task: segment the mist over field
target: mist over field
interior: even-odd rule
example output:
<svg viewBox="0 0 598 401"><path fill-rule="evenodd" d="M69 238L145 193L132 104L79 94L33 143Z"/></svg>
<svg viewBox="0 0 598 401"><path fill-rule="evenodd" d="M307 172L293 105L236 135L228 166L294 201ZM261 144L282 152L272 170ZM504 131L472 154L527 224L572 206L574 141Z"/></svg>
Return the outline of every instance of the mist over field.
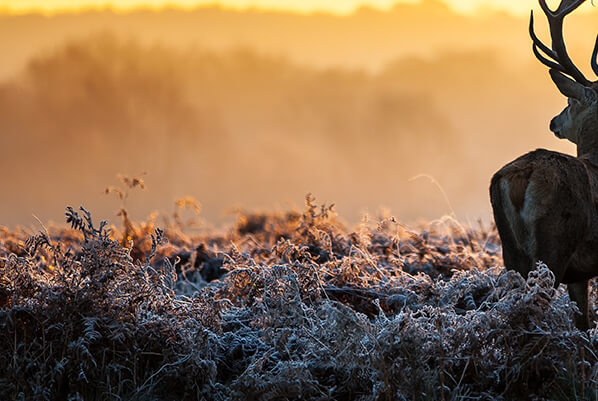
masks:
<svg viewBox="0 0 598 401"><path fill-rule="evenodd" d="M531 55L526 19L491 12L475 17L460 16L438 1L428 0L416 5L398 5L388 13L365 8L345 17L322 14L299 15L259 11L230 11L212 7L188 12L173 10L118 13L103 11L51 16L29 15L0 17L0 111L0 169L3 173L0 225L36 225L36 219L61 221L64 204L84 204L100 216L112 217L121 204L115 197L102 194L105 187L118 183L117 173L143 176L148 190L132 193L126 203L139 219L154 210L170 214L175 199L188 194L201 201L203 218L218 223L230 207L267 208L301 204L306 193L311 192L321 201L336 203L340 215L355 223L367 209L371 214L385 206L402 221L439 218L454 211L460 220L489 219L488 183L493 172L516 156L541 146L572 153L574 148L553 137L547 123L566 103L551 84L547 71ZM588 66L593 37L592 14L570 17L567 42L579 66ZM538 31L546 37L545 20L538 17ZM434 181L446 192L447 201Z"/></svg>

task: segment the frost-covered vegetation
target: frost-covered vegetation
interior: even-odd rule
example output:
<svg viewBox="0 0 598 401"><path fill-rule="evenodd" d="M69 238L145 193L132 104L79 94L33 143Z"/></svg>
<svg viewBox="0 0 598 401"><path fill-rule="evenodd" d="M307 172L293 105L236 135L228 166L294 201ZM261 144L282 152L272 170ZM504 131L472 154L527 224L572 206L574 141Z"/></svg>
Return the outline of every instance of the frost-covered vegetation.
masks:
<svg viewBox="0 0 598 401"><path fill-rule="evenodd" d="M210 230L191 236L178 216L161 231L153 221L136 224L122 211L122 229L94 221L86 210L67 209L68 228L49 227L37 234L0 227L0 399L173 400L259 400L460 400L597 399L598 376L598 331L579 332L573 322L576 310L563 289L553 289L553 274L541 265L527 279L501 268L500 242L494 229L466 227L447 220L409 229L390 217L369 220L351 230L336 218L331 207L317 206L309 196L305 211L240 214L234 227L224 231Z"/></svg>

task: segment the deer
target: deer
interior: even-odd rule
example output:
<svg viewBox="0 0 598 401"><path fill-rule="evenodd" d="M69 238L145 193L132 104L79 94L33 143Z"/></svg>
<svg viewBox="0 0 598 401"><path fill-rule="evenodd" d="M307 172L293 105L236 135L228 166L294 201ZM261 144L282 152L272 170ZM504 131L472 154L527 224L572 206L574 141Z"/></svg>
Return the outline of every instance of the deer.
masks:
<svg viewBox="0 0 598 401"><path fill-rule="evenodd" d="M524 277L541 261L555 274L555 289L562 283L567 285L570 299L576 303L581 313L574 321L579 330L587 330L591 326L588 296L588 281L598 275L598 82L589 81L571 59L567 51L563 35L564 18L582 5L586 0L562 0L556 10L551 9L544 0L539 0L540 7L547 18L551 39L551 47L544 44L535 33L533 10L531 14L529 25L533 53L542 64L549 68L549 74L560 93L568 98L568 106L550 122L550 129L557 138L569 140L576 145L577 152L576 156L543 149L534 150L507 164L492 176L490 187L490 197L495 223L502 243L503 259L506 269L516 271ZM598 36L591 58L591 66L594 73L598 76Z"/></svg>

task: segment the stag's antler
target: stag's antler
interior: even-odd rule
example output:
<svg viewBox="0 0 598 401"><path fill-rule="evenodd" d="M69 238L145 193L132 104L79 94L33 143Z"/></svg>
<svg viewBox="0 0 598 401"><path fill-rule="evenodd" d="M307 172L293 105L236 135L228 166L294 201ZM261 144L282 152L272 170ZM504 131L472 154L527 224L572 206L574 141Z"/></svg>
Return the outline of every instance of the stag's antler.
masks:
<svg viewBox="0 0 598 401"><path fill-rule="evenodd" d="M596 75L598 76L598 35L596 41L592 55L591 64L593 70Z"/></svg>
<svg viewBox="0 0 598 401"><path fill-rule="evenodd" d="M583 4L587 0L563 0L555 11L551 10L546 3L546 0L539 0L539 3L548 20L552 43L552 48L545 45L537 36L534 31L534 18L532 10L530 20L529 30L533 43L533 51L537 58L545 65L570 76L580 83L587 86L592 84L575 65L569 56L566 47L563 36L563 22L565 17ZM591 59L591 65L594 72L598 75L598 36Z"/></svg>

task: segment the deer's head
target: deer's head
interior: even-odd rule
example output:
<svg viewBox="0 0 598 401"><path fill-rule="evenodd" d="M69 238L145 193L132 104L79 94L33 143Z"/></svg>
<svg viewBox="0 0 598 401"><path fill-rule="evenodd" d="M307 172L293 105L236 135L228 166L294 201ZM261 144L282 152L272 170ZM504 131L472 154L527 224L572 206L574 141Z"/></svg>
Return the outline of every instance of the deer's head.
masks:
<svg viewBox="0 0 598 401"><path fill-rule="evenodd" d="M566 16L583 4L587 0L562 0L557 9L553 11L547 5L545 0L539 0L540 5L548 20L552 42L553 46L549 47L540 41L534 31L534 20L532 11L529 30L533 43L533 52L542 63L550 68L550 74L553 81L561 93L568 98L568 105L560 114L553 118L550 124L551 131L559 138L567 139L578 145L583 140L582 135L587 132L594 135L598 130L598 82L593 82L587 79L575 65L568 55L563 36L563 23ZM591 59L591 65L594 72L598 75L598 37Z"/></svg>
<svg viewBox="0 0 598 401"><path fill-rule="evenodd" d="M560 72L552 69L550 73L553 80L560 92L568 98L568 105L560 114L553 118L550 124L550 129L558 138L567 139L576 144L579 144L581 132L596 132L587 128L589 124L597 125L598 121L598 93L592 88L581 84L569 78Z"/></svg>

